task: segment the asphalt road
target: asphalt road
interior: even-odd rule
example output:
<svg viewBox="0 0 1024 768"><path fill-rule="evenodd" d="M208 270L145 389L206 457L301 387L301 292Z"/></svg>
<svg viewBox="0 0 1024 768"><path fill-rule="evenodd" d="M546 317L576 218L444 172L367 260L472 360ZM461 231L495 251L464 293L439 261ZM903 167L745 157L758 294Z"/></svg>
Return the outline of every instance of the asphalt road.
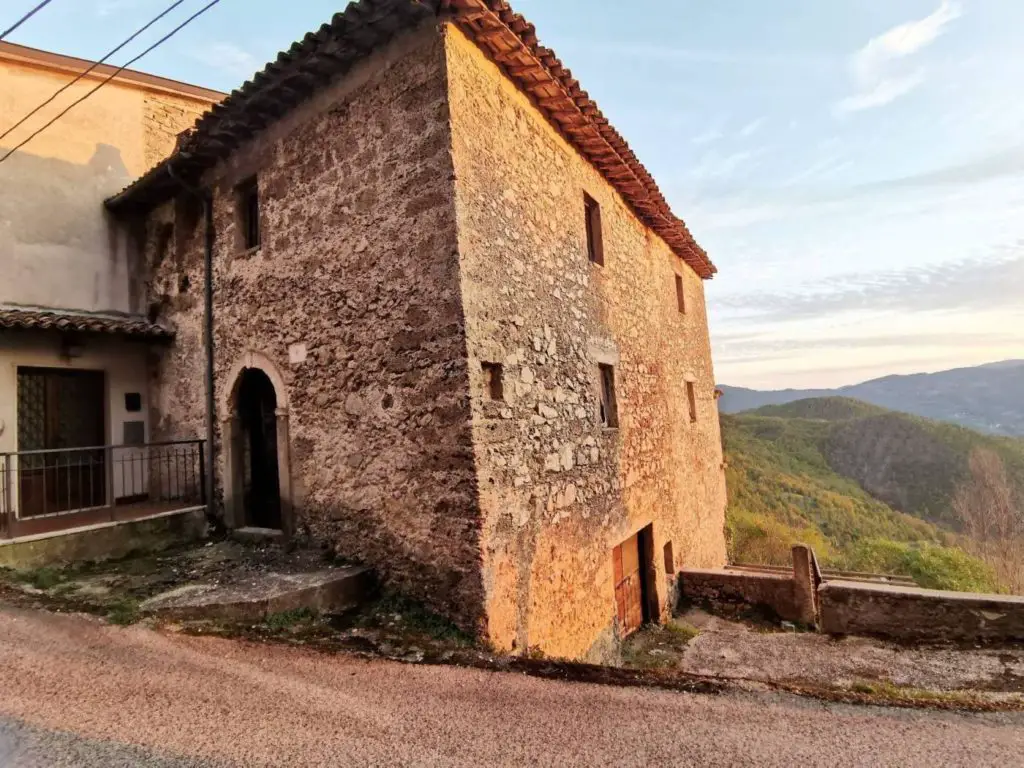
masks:
<svg viewBox="0 0 1024 768"><path fill-rule="evenodd" d="M158 633L139 627L120 629L87 618L0 608L0 765L5 766L332 766L641 765L678 766L1024 766L1024 718L1020 715L968 715L832 705L786 696L751 694L701 695L545 681L518 675L443 667L415 666L322 655L301 649Z"/></svg>

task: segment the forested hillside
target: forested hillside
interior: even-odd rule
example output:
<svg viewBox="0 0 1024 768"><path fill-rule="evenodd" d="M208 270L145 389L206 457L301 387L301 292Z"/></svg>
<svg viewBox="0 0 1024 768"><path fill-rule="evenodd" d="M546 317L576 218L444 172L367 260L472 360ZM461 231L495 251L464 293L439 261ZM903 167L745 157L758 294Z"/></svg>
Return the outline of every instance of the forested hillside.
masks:
<svg viewBox="0 0 1024 768"><path fill-rule="evenodd" d="M954 497L971 482L971 457L983 452L999 457L1017 500L1024 495L1024 441L980 434L963 428L890 411L848 398L818 398L722 417L730 501L728 524L732 559L737 562L787 563L793 541L810 542L826 565L857 570L898 572L912 575L922 586L966 590L1009 589L1012 585L1000 582L995 570L976 556L981 550L965 537L963 523L954 510Z"/></svg>

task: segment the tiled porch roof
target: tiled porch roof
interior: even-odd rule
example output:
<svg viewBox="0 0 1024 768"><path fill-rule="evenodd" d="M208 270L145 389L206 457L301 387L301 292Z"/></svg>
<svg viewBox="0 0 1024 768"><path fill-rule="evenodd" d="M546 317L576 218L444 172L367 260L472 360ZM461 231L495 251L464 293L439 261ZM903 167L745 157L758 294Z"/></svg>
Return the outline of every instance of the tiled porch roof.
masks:
<svg viewBox="0 0 1024 768"><path fill-rule="evenodd" d="M0 329L35 330L115 335L146 339L161 340L173 338L173 331L159 324L151 323L144 318L125 314L92 313L68 310L33 308L0 305Z"/></svg>
<svg viewBox="0 0 1024 768"><path fill-rule="evenodd" d="M676 254L706 280L717 271L708 256L697 244L682 220L675 216L651 175L554 53L538 43L535 28L503 0L357 0L314 33L308 34L201 118L190 132L182 135L175 153L106 203L113 210L146 209L173 196L179 186L168 170L172 164L176 176L193 182L232 151L396 35L431 18L450 19L473 40L531 100L538 110L619 192L640 219L663 238Z"/></svg>

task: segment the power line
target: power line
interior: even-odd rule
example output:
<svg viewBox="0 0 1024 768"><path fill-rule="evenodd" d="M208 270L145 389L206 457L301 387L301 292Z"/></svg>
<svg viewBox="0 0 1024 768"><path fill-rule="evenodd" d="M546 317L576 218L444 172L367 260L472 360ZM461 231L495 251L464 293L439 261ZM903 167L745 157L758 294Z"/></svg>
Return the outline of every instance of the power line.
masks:
<svg viewBox="0 0 1024 768"><path fill-rule="evenodd" d="M0 158L0 163L4 162L12 155L61 118L76 106L88 98L112 80L123 71L171 38L186 26L220 2L220 0L212 0L210 2L138 55L121 66L94 88L72 103L53 118Z"/></svg>
<svg viewBox="0 0 1024 768"><path fill-rule="evenodd" d="M44 7L49 4L53 0L44 0L23 16L12 26L0 33L0 41L7 37L10 33L14 31L33 16Z"/></svg>
<svg viewBox="0 0 1024 768"><path fill-rule="evenodd" d="M59 89L46 100L40 104L1 134L0 141L6 137L37 113L51 103L65 91L97 68L135 39L141 34L185 1L186 0L177 0L173 4L136 31L119 45L110 51L101 59L93 64Z"/></svg>

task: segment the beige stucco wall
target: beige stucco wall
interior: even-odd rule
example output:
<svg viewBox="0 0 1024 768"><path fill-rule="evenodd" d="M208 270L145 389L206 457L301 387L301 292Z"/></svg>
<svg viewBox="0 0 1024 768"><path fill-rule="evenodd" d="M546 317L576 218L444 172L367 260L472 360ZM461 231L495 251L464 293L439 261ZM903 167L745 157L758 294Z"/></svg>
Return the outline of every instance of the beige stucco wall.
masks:
<svg viewBox="0 0 1024 768"><path fill-rule="evenodd" d="M475 450L484 519L483 551L489 637L498 647L523 651L536 647L548 655L599 659L614 656L616 644L612 548L653 523L656 587L662 608L669 588L662 557L664 543L672 542L676 567L711 567L726 562L724 534L725 484L702 280L632 213L611 186L552 128L519 90L456 27L447 28L447 47L461 269L470 361ZM620 429L608 431L599 425L599 362L615 363ZM586 250L584 191L602 206L605 267L590 264ZM505 402L490 402L486 393L481 362L503 363ZM685 383L695 382L699 419L690 424ZM684 277L688 313L678 313L674 276Z"/></svg>
<svg viewBox="0 0 1024 768"><path fill-rule="evenodd" d="M142 289L123 237L111 226L102 204L104 199L125 187L173 149L175 137L209 107L208 100L146 88L115 79L84 101L0 165L0 303L88 310L142 311ZM0 56L0 109L5 129L73 78L71 73ZM98 83L86 77L0 142L1 156Z"/></svg>

